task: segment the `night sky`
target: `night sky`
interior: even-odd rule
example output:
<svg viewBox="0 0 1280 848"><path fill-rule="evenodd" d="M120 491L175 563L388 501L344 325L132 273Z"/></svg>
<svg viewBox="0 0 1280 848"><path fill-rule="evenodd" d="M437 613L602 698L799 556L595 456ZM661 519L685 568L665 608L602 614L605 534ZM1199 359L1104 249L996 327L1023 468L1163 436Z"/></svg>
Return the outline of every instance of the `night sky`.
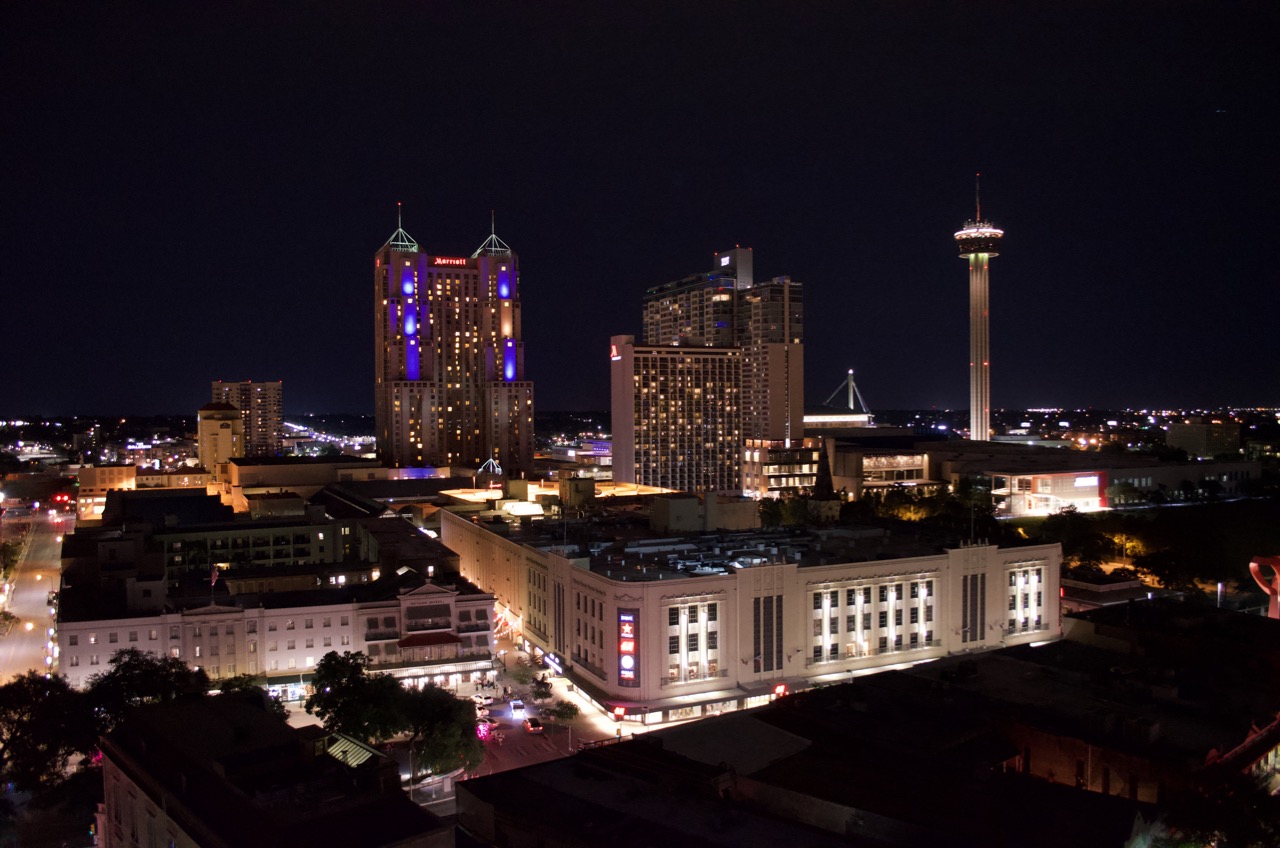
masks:
<svg viewBox="0 0 1280 848"><path fill-rule="evenodd" d="M967 406L967 272L951 236L974 212L974 173L981 170L983 215L1006 231L1004 253L992 262L992 392L996 407L1280 405L1276 252L1280 237L1280 10L1274 2L696 2L664 3L9 3L0 14L0 351L0 415L192 413L207 400L209 380L284 379L286 413L372 411L372 255L396 228L396 201L404 201L404 228L430 253L467 256L487 237L493 208L499 235L520 254L527 372L541 410L608 408L608 336L640 332L640 300L647 287L711 268L713 252L738 244L754 248L756 278L788 273L806 285L807 397L821 402L853 367L871 409Z"/></svg>

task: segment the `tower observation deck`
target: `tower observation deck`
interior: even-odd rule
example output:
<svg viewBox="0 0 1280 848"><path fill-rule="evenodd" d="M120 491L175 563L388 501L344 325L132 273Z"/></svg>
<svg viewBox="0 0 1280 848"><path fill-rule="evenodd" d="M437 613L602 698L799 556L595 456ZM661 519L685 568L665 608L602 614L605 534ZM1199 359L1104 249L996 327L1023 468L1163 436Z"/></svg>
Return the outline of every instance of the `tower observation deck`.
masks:
<svg viewBox="0 0 1280 848"><path fill-rule="evenodd" d="M966 223L962 229L954 234L960 257L969 259L970 325L970 440L988 440L990 436L990 360L989 327L989 260L997 255L1004 232L981 220L980 213L977 218Z"/></svg>

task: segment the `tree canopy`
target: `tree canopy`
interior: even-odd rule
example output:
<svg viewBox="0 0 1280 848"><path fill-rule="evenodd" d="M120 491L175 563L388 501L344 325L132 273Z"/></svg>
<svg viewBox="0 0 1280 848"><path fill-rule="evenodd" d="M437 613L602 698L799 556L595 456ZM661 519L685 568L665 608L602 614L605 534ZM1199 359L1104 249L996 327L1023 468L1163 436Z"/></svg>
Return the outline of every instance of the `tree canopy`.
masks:
<svg viewBox="0 0 1280 848"><path fill-rule="evenodd" d="M569 721L577 717L581 711L577 705L569 701L563 700L558 700L552 707L542 709L544 714L558 720Z"/></svg>
<svg viewBox="0 0 1280 848"><path fill-rule="evenodd" d="M439 774L461 767L470 770L478 766L483 757L483 748L475 732L475 707L471 701L459 699L449 692L433 686L405 690L393 676L369 672L369 658L362 653L329 652L316 664L315 693L307 699L304 709L320 718L328 730L353 736L368 741L383 740L402 733L408 734L415 776L421 770Z"/></svg>
<svg viewBox="0 0 1280 848"><path fill-rule="evenodd" d="M74 755L87 753L96 747L97 735L93 712L88 697L70 687L63 677L29 671L0 687L0 774L22 791L38 792L60 782Z"/></svg>
<svg viewBox="0 0 1280 848"><path fill-rule="evenodd" d="M104 733L110 731L131 708L140 704L172 700L183 697L199 697L207 694L210 684L207 674L202 669L193 669L177 657L160 657L132 648L118 650L108 661L110 669L91 676L88 681L87 692L99 718L99 730Z"/></svg>
<svg viewBox="0 0 1280 848"><path fill-rule="evenodd" d="M313 680L314 692L304 703L306 712L317 716L328 730L345 734L366 741L386 739L396 734L401 726L399 695L402 690L398 682L387 674L369 674L369 659L363 652L328 652L317 663Z"/></svg>
<svg viewBox="0 0 1280 848"><path fill-rule="evenodd" d="M529 699L536 702L540 702L548 699L552 697L552 687L550 683L542 679L538 679L533 681L529 695Z"/></svg>
<svg viewBox="0 0 1280 848"><path fill-rule="evenodd" d="M475 708L471 702L458 699L449 692L434 686L426 686L419 689L402 690L400 698L403 729L409 736L415 776L422 771L437 774L443 774L460 767L468 771L474 770L483 760L483 747L475 731Z"/></svg>
<svg viewBox="0 0 1280 848"><path fill-rule="evenodd" d="M262 698L264 706L270 714L275 715L283 721L288 719L290 712L278 696L269 694L261 684L257 676L250 674L239 674L219 681L218 686L221 692L232 693L242 692L259 694Z"/></svg>

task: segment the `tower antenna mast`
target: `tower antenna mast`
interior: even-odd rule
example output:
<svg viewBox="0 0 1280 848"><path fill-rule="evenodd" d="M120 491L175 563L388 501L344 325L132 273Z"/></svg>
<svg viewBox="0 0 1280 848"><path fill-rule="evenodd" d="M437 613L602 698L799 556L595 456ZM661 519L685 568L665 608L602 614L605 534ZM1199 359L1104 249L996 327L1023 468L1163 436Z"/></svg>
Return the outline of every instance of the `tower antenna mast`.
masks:
<svg viewBox="0 0 1280 848"><path fill-rule="evenodd" d="M980 172L975 174L975 195L976 221L980 222L982 220L980 198Z"/></svg>

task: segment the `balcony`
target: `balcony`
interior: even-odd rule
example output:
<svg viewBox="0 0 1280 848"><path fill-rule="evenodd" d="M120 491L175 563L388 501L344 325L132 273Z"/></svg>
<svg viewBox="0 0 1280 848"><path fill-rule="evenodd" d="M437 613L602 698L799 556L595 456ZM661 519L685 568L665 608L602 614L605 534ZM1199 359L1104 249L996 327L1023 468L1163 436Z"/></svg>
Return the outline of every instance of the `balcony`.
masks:
<svg viewBox="0 0 1280 848"><path fill-rule="evenodd" d="M405 628L406 632L420 632L438 630L451 630L453 623L451 618L434 618L432 619L411 619L406 622ZM482 629L489 629L487 626Z"/></svg>
<svg viewBox="0 0 1280 848"><path fill-rule="evenodd" d="M398 640L400 638L399 629L390 629L368 630L364 638L366 642Z"/></svg>

